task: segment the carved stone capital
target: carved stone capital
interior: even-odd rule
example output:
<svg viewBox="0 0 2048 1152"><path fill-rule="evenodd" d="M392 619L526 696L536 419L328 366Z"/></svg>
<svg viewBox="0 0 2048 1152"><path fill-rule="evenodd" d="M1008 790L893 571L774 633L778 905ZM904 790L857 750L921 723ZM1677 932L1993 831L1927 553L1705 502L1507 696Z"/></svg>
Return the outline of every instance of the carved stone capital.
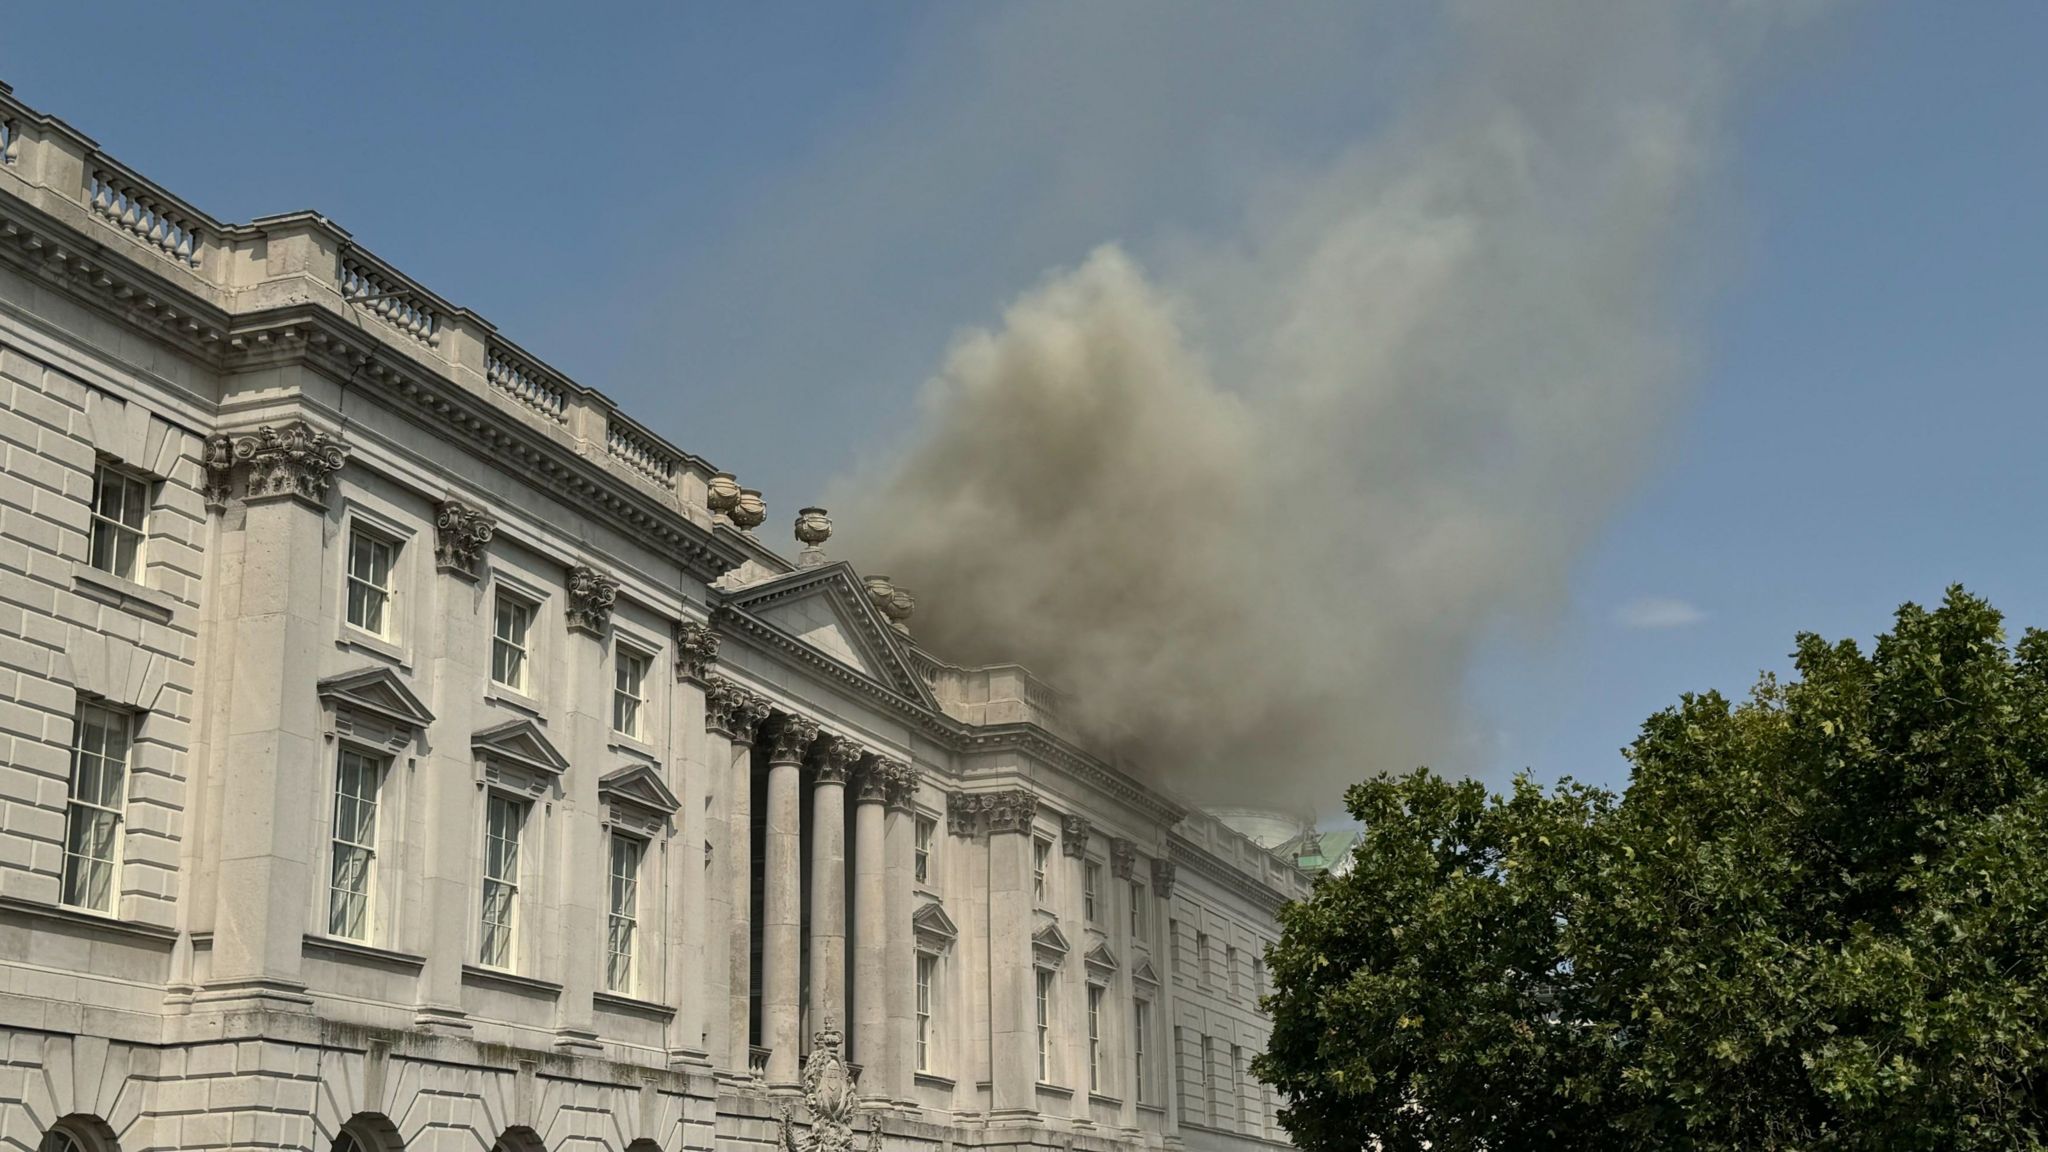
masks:
<svg viewBox="0 0 2048 1152"><path fill-rule="evenodd" d="M452 497L440 503L436 518L436 543L435 550L437 570L473 581L479 577L481 558L486 547L494 536L497 520L487 513Z"/></svg>
<svg viewBox="0 0 2048 1152"><path fill-rule="evenodd" d="M784 714L765 735L769 742L769 758L771 763L793 764L800 765L804 762L808 749L819 737L820 725L814 720L791 714Z"/></svg>
<svg viewBox="0 0 2048 1152"><path fill-rule="evenodd" d="M708 673L708 666L717 659L721 638L704 624L692 621L682 621L675 625L673 632L675 677L679 681L702 682Z"/></svg>
<svg viewBox="0 0 2048 1152"><path fill-rule="evenodd" d="M900 812L907 812L911 810L919 786L920 776L919 770L913 765L899 761L886 761L888 786L886 800L887 808Z"/></svg>
<svg viewBox="0 0 2048 1152"><path fill-rule="evenodd" d="M586 565L577 564L568 568L566 617L567 627L602 637L608 632L620 582L615 578L601 573Z"/></svg>
<svg viewBox="0 0 2048 1152"><path fill-rule="evenodd" d="M982 813L986 810L988 799L987 794L950 793L948 797L947 811L948 815L948 830L953 836L972 837L978 830Z"/></svg>
<svg viewBox="0 0 2048 1152"><path fill-rule="evenodd" d="M1137 856L1136 847L1133 842L1120 838L1113 838L1110 843L1110 858L1112 875L1119 879L1128 880L1134 879Z"/></svg>
<svg viewBox="0 0 2048 1152"><path fill-rule="evenodd" d="M1065 856L1073 858L1085 857L1092 829L1090 822L1084 818L1076 815L1063 815L1062 820L1062 851Z"/></svg>
<svg viewBox="0 0 2048 1152"><path fill-rule="evenodd" d="M235 469L245 470L244 501L291 497L321 508L330 479L345 463L350 447L337 436L321 431L301 420L280 426L263 426L248 434L238 436L218 435L209 438L201 460L206 472L203 495L209 508L225 508L233 492Z"/></svg>
<svg viewBox="0 0 2048 1152"><path fill-rule="evenodd" d="M916 787L916 772L908 764L891 758L875 756L863 764L857 776L857 801L861 803L883 803L896 810L907 810Z"/></svg>
<svg viewBox="0 0 2048 1152"><path fill-rule="evenodd" d="M1028 832L1032 828L1039 801L1035 794L1021 789L1014 789L991 794L986 816L987 827L991 834Z"/></svg>
<svg viewBox="0 0 2048 1152"><path fill-rule="evenodd" d="M814 779L819 783L846 784L852 765L866 754L866 749L845 737L829 733L819 740L812 762Z"/></svg>
<svg viewBox="0 0 2048 1152"><path fill-rule="evenodd" d="M1156 858L1150 861L1152 886L1156 895L1161 898L1170 898L1175 880L1175 864L1170 860Z"/></svg>
<svg viewBox="0 0 2048 1152"><path fill-rule="evenodd" d="M759 728L772 711L772 705L766 698L752 692L735 686L736 697L729 706L727 722L727 733L732 742L750 746L755 743Z"/></svg>

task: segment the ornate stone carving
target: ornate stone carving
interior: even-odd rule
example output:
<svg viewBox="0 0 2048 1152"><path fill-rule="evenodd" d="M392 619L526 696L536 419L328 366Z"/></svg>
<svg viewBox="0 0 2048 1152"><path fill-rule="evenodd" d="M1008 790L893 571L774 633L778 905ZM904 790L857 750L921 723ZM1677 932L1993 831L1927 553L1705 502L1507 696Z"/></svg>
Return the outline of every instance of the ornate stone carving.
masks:
<svg viewBox="0 0 2048 1152"><path fill-rule="evenodd" d="M866 761L858 774L857 801L867 803L882 803L899 810L907 809L916 790L916 772L909 764L886 757L876 756Z"/></svg>
<svg viewBox="0 0 2048 1152"><path fill-rule="evenodd" d="M766 505L759 490L742 488L733 507L726 513L734 525L749 531L766 521Z"/></svg>
<svg viewBox="0 0 2048 1152"><path fill-rule="evenodd" d="M1033 825L1039 801L1036 795L1020 788L991 794L986 816L987 825L991 834L1003 833L1028 832Z"/></svg>
<svg viewBox="0 0 2048 1152"><path fill-rule="evenodd" d="M802 764L810 745L818 739L821 728L816 721L800 716L785 714L766 735L770 742L769 758L771 762Z"/></svg>
<svg viewBox="0 0 2048 1152"><path fill-rule="evenodd" d="M1151 864L1151 877L1153 892L1160 898L1170 898L1175 880L1175 866L1172 861L1164 859L1152 859Z"/></svg>
<svg viewBox="0 0 2048 1152"><path fill-rule="evenodd" d="M948 829L953 836L972 837L978 831L981 817L988 807L989 796L984 794L951 793L948 797Z"/></svg>
<svg viewBox="0 0 2048 1152"><path fill-rule="evenodd" d="M834 734L827 734L820 742L813 760L813 774L816 782L845 784L852 765L865 754L865 749L845 737Z"/></svg>
<svg viewBox="0 0 2048 1152"><path fill-rule="evenodd" d="M881 610L893 629L905 636L909 635L908 621L915 607L915 598L910 592L900 587L894 587L887 602L880 605Z"/></svg>
<svg viewBox="0 0 2048 1152"><path fill-rule="evenodd" d="M1110 862L1113 876L1127 881L1135 878L1137 854L1135 843L1121 838L1112 838L1110 845Z"/></svg>
<svg viewBox="0 0 2048 1152"><path fill-rule="evenodd" d="M608 630L620 583L616 578L598 572L589 566L578 564L568 568L566 619L569 628L603 636Z"/></svg>
<svg viewBox="0 0 2048 1152"><path fill-rule="evenodd" d="M436 519L436 562L438 570L472 580L478 578L480 561L484 550L493 537L497 523L494 517L484 511L449 497L440 504Z"/></svg>
<svg viewBox="0 0 2048 1152"><path fill-rule="evenodd" d="M797 563L799 568L815 567L826 563L822 545L830 537L833 526L826 509L819 507L807 507L800 510L794 524L794 536L804 546L800 551Z"/></svg>
<svg viewBox="0 0 2048 1152"><path fill-rule="evenodd" d="M720 637L704 624L692 621L681 621L674 626L673 633L675 677L679 681L703 682L709 666L718 657Z"/></svg>
<svg viewBox="0 0 2048 1152"><path fill-rule="evenodd" d="M201 460L205 468L204 497L208 507L224 508L233 492L233 478L236 468L246 468L245 501L285 496L321 506L332 475L344 465L350 447L338 437L316 429L302 420L281 426L263 426L248 434L238 436L218 435L209 438Z"/></svg>
<svg viewBox="0 0 2048 1152"><path fill-rule="evenodd" d="M754 742L756 730L769 713L770 705L767 700L721 676L713 674L705 678L706 729L724 734L734 743L750 745Z"/></svg>
<svg viewBox="0 0 2048 1152"><path fill-rule="evenodd" d="M1076 815L1063 815L1062 820L1062 851L1065 856L1075 858L1085 857L1092 829L1091 823L1084 818Z"/></svg>
<svg viewBox="0 0 2048 1152"><path fill-rule="evenodd" d="M707 505L712 512L723 514L730 513L737 504L742 490L733 474L725 472L714 473L707 483L706 496Z"/></svg>
<svg viewBox="0 0 2048 1152"><path fill-rule="evenodd" d="M786 1107L780 1115L779 1139L784 1152L853 1152L854 1126L858 1110L856 1078L840 1053L842 1038L834 1022L828 1020L824 1029L814 1035L812 1046L801 1073L803 1101L810 1115L809 1129L800 1139L796 1134L793 1114Z"/></svg>

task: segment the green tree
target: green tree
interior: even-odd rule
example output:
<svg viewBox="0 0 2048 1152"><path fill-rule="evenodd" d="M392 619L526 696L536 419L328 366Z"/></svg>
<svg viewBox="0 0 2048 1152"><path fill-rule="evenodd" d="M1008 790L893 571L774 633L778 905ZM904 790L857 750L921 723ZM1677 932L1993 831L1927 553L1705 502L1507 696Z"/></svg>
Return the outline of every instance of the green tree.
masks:
<svg viewBox="0 0 2048 1152"><path fill-rule="evenodd" d="M1688 697L1648 720L1630 750L1631 782L1622 798L1566 781L1547 791L1524 777L1504 797L1424 771L1357 784L1345 800L1366 831L1352 868L1282 912L1283 938L1271 950L1273 1037L1254 1069L1287 1097L1282 1122L1308 1152L1363 1149L2034 1150L2048 1145L2048 636L2033 631L2009 647L1994 609L1954 588L1936 611L1906 604L1871 651L1801 635L1789 683L1765 676L1739 706L1713 693Z"/></svg>

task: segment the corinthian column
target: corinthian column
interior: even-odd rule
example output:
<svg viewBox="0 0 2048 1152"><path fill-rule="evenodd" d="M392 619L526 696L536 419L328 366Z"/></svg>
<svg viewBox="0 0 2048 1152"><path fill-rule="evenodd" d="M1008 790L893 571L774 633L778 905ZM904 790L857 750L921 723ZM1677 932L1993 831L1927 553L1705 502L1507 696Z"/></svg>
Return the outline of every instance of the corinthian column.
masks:
<svg viewBox="0 0 2048 1152"><path fill-rule="evenodd" d="M874 1092L892 1094L897 1103L914 1106L913 1085L915 1062L915 1010L916 952L911 924L914 875L914 803L918 779L915 767L899 763L887 791L884 843L884 893L882 913L884 942L878 944L883 956L883 998L886 1016L886 1077L876 1084Z"/></svg>
<svg viewBox="0 0 2048 1152"><path fill-rule="evenodd" d="M752 751L757 729L769 710L766 700L718 676L706 688L706 726L728 740L722 761L712 767L726 776L723 786L727 798L723 834L722 869L715 877L724 884L724 899L718 909L725 917L727 935L724 1025L720 1030L725 1044L715 1052L733 1074L747 1074L751 1047L752 855L751 801Z"/></svg>
<svg viewBox="0 0 2048 1152"><path fill-rule="evenodd" d="M835 736L822 743L814 758L810 906L810 1017L813 1029L844 1028L846 1021L846 911L845 788L850 768L864 750L845 738Z"/></svg>
<svg viewBox="0 0 2048 1152"><path fill-rule="evenodd" d="M860 1088L865 1099L888 1101L893 1083L887 1033L887 1005L884 1000L887 930L886 906L885 807L895 774L904 767L899 762L879 758L867 760L859 774L856 793L853 895L854 904L853 989L855 1015L852 1057L863 1066Z"/></svg>
<svg viewBox="0 0 2048 1152"><path fill-rule="evenodd" d="M771 1048L767 1071L769 1086L794 1088L798 1083L799 1001L801 962L801 915L800 772L808 747L819 737L817 722L785 714L771 732L765 827L765 864L762 939L762 1029L764 1043Z"/></svg>

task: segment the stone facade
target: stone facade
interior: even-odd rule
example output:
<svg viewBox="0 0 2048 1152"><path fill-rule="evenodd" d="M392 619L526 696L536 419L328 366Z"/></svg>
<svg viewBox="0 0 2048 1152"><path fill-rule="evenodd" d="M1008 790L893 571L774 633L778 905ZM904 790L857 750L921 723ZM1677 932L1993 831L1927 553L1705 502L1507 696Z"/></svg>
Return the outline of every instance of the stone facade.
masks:
<svg viewBox="0 0 2048 1152"><path fill-rule="evenodd" d="M1279 1143L1272 1102L1240 1069L1263 1040L1252 961L1302 874L1084 746L1060 720L1056 694L1019 668L953 668L912 642L912 595L829 559L823 510L798 517L798 564L763 545L761 495L660 437L309 213L219 223L0 89L0 1144L63 1149L696 1149L1056 1145L1107 1150Z"/></svg>

